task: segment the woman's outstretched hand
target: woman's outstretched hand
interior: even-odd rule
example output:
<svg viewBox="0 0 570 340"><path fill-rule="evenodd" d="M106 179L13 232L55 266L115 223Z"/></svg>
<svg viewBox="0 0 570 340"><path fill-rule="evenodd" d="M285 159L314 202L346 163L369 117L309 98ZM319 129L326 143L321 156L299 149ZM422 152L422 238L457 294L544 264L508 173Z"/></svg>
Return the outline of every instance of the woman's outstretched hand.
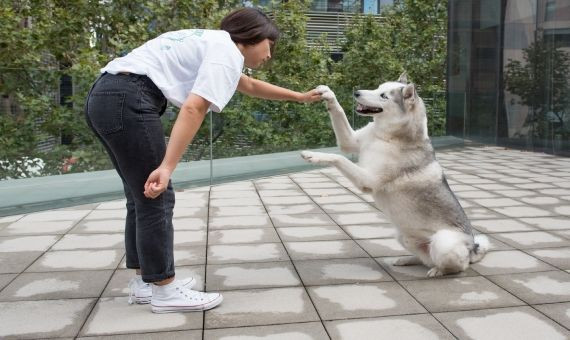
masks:
<svg viewBox="0 0 570 340"><path fill-rule="evenodd" d="M300 98L299 98L298 102L303 103L310 103L315 102L321 100L321 94L315 89L314 89L307 92L301 94Z"/></svg>
<svg viewBox="0 0 570 340"><path fill-rule="evenodd" d="M150 174L144 186L144 193L145 197L153 199L157 197L166 190L171 176L171 172L168 168L159 167Z"/></svg>

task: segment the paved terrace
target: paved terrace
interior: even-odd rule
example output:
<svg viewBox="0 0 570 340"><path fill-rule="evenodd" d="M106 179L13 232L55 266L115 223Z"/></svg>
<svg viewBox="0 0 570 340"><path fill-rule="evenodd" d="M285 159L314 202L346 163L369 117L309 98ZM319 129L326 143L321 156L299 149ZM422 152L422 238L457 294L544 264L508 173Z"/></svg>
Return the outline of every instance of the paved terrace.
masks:
<svg viewBox="0 0 570 340"><path fill-rule="evenodd" d="M74 338L103 337L107 339L277 339L281 340L360 339L570 339L570 159L491 147L441 151L437 154L451 184L477 231L491 236L493 251L463 274L426 280L426 267L392 267L395 257L408 255L395 240L393 227L371 203L371 197L352 187L335 169L327 168L177 192L175 215L175 255L178 277L195 276L200 290L223 291L225 302L212 311L153 315L149 305L127 305L127 287L132 271L125 270L123 240L124 201L114 201L0 218L0 338Z"/></svg>

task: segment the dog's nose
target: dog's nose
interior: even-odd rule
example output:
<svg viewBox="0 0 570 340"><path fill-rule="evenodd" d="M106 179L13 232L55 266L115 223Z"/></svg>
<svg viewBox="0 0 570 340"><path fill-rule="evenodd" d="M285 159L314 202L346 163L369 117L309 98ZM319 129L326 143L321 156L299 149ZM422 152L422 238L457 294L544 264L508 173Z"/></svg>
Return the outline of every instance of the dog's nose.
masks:
<svg viewBox="0 0 570 340"><path fill-rule="evenodd" d="M360 95L360 91L355 91L354 93L354 97L359 97Z"/></svg>

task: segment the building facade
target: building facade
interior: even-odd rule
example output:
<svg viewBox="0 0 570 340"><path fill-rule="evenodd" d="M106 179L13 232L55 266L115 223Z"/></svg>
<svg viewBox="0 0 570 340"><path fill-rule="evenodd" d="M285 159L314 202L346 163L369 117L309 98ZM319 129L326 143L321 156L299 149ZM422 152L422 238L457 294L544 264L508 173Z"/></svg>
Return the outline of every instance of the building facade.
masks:
<svg viewBox="0 0 570 340"><path fill-rule="evenodd" d="M562 155L570 155L570 0L449 0L448 63L447 78L448 85L447 134L475 141Z"/></svg>

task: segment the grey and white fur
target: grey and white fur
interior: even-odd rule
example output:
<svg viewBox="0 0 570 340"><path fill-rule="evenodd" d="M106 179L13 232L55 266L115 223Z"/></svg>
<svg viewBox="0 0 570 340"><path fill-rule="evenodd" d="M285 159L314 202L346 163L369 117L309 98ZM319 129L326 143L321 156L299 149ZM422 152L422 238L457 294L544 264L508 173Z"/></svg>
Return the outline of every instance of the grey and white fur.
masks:
<svg viewBox="0 0 570 340"><path fill-rule="evenodd" d="M316 87L328 108L338 145L343 152L359 154L358 165L341 155L307 151L302 151L302 157L310 163L334 166L357 187L364 192L371 192L377 206L397 227L399 243L415 256L400 258L393 264L397 266L423 264L429 268L427 276L432 277L464 271L470 264L481 260L489 248L488 239L482 235L473 235L470 222L447 182L442 169L435 157L435 153L428 135L426 109L422 99L418 95L414 84L408 83L405 72L397 81L384 83L374 90L361 90L353 93L358 104L356 109L359 114L372 117L373 121L355 132L351 127L333 92L326 85Z"/></svg>

